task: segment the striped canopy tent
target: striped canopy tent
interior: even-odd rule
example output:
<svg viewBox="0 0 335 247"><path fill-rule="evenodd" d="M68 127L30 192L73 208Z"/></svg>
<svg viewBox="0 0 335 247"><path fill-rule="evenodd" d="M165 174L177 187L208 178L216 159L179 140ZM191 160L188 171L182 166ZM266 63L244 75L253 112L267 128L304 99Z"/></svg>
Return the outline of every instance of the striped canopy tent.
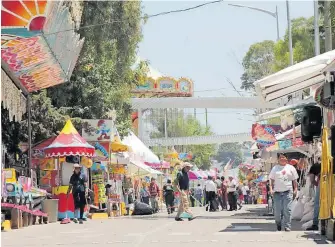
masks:
<svg viewBox="0 0 335 247"><path fill-rule="evenodd" d="M63 129L53 142L43 150L46 157L57 157L74 155L92 157L95 152L95 148L89 144L83 139L75 128L70 120L68 120L65 125Z"/></svg>
<svg viewBox="0 0 335 247"><path fill-rule="evenodd" d="M191 171L193 170L189 171L188 175L190 180L197 180L202 179L201 175L196 171Z"/></svg>

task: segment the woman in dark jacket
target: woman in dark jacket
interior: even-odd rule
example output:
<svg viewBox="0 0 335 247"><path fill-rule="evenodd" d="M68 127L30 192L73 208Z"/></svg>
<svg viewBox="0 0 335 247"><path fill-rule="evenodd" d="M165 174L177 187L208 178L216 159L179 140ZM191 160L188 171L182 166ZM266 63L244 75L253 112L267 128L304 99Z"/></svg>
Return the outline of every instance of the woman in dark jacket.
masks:
<svg viewBox="0 0 335 247"><path fill-rule="evenodd" d="M174 193L173 186L170 179L168 179L167 182L167 184L163 186L163 193L167 209L168 213L169 214L170 214L174 212Z"/></svg>

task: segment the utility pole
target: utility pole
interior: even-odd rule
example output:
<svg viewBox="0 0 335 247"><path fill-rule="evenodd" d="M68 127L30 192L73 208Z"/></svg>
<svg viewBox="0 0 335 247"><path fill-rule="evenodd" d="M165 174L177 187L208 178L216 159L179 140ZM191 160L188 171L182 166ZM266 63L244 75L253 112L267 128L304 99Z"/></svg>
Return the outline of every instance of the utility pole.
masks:
<svg viewBox="0 0 335 247"><path fill-rule="evenodd" d="M290 13L289 2L290 1L286 0L287 14L288 29L289 43L289 50L290 66L294 65L293 64L293 53L292 36L291 24Z"/></svg>
<svg viewBox="0 0 335 247"><path fill-rule="evenodd" d="M320 45L319 28L319 11L318 0L314 0L314 37L315 35L314 39L315 55L316 56L320 54Z"/></svg>
<svg viewBox="0 0 335 247"><path fill-rule="evenodd" d="M325 35L325 48L326 52L332 50L332 32L331 13L330 9L331 7L331 1L324 1L324 17Z"/></svg>
<svg viewBox="0 0 335 247"><path fill-rule="evenodd" d="M168 138L167 123L167 110L165 107L164 112L164 126L165 138Z"/></svg>
<svg viewBox="0 0 335 247"><path fill-rule="evenodd" d="M206 128L208 128L208 116L207 113L208 115L207 108L205 108L205 109L205 118L206 124Z"/></svg>

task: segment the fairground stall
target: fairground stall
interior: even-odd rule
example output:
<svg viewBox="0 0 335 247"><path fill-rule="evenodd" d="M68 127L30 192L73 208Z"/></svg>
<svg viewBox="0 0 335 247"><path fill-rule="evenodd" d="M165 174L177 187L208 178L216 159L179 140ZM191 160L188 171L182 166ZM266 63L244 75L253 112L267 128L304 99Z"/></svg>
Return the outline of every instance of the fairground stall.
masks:
<svg viewBox="0 0 335 247"><path fill-rule="evenodd" d="M17 187L31 188L25 184L20 184L28 182L31 178L32 188L36 188L35 177L32 168L32 159L31 98L31 93L66 82L70 78L83 44L83 40L76 31L80 24L82 9L76 2L66 3L62 1L38 1L34 4L21 1L2 1L1 16L1 88L2 116L6 125L11 121L27 121L28 131L28 137L27 150L22 151L23 155L19 157L15 154L6 151L3 155L3 168L15 168L15 171L11 170L7 174L12 174L19 172L27 178L20 181L19 176L9 178L18 180L8 188ZM21 218L22 214L37 216L30 209L16 208L16 204L8 205L21 215L15 218ZM63 30L70 30L60 35L55 34ZM16 225L12 222L12 227L19 228L23 225ZM27 119L22 119L23 114L27 112ZM2 143L2 150L6 146L10 143ZM6 222L12 221L6 216ZM3 204L2 211L6 208Z"/></svg>
<svg viewBox="0 0 335 247"><path fill-rule="evenodd" d="M334 240L334 221L333 217L335 212L333 211L334 199L334 178L333 159L330 151L331 147L334 143L333 138L335 135L331 135L331 130L335 130L334 123L334 79L333 75L334 69L335 50L333 50L291 66L274 74L260 80L255 83L256 93L265 101L272 101L280 98L284 101L289 102L293 99L296 92L301 92L305 89L309 89L310 94L322 109L315 107L304 107L303 111L301 124L303 129L302 133L303 141L307 143L308 149L306 153L311 156L311 160L314 164L320 156L318 147L321 146L321 161L320 202L320 208L319 219L321 223L321 234L326 234L329 239ZM310 201L313 202L314 197L310 196ZM318 145L320 141L322 145Z"/></svg>
<svg viewBox="0 0 335 247"><path fill-rule="evenodd" d="M95 149L83 139L74 127L70 119L68 120L60 133L50 145L44 149L45 157L50 159L55 165L55 170L57 171L57 175L55 185L52 189L52 192L55 198L59 199L58 208L58 218L62 219L67 217L71 218L75 218L74 211L74 202L72 196L67 197L67 190L68 192L70 178L73 173L73 165L77 163L82 165L82 172L87 175L88 179L90 179L88 170L93 164L91 159L94 154Z"/></svg>

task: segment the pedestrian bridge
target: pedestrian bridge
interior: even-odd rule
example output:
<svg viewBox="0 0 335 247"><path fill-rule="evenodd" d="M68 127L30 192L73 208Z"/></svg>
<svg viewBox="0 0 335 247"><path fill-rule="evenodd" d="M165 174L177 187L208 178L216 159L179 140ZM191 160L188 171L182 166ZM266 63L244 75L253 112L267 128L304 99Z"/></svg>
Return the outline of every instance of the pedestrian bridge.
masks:
<svg viewBox="0 0 335 247"><path fill-rule="evenodd" d="M177 108L219 108L242 109L274 109L280 106L277 102L262 102L261 98L253 97L169 97L165 98L133 98L131 102L133 109L154 109Z"/></svg>
<svg viewBox="0 0 335 247"><path fill-rule="evenodd" d="M180 97L169 97L165 98L132 98L132 108L138 110L139 138L148 146L166 146L189 145L216 144L237 142L252 141L251 133L243 133L222 135L206 136L178 137L173 137L149 139L143 138L143 123L142 114L145 109L159 109L176 108L183 109L190 108L188 109L201 108L219 108L242 109L274 109L278 107L278 102L263 102L260 98L254 97Z"/></svg>
<svg viewBox="0 0 335 247"><path fill-rule="evenodd" d="M170 146L187 145L191 145L214 144L229 143L238 142L251 141L253 140L250 133L240 133L238 134L217 135L209 136L202 136L182 137L162 138L158 138L145 140L142 141L148 146Z"/></svg>

